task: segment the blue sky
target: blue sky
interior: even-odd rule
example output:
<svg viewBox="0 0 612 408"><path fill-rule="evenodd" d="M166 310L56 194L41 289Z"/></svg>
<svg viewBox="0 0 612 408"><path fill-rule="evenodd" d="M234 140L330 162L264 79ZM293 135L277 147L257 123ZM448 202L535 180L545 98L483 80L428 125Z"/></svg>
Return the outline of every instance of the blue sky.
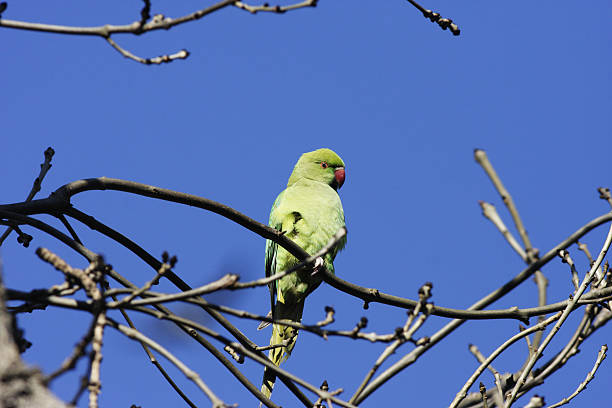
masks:
<svg viewBox="0 0 612 408"><path fill-rule="evenodd" d="M2 202L17 202L27 195L46 146L56 150L52 168L44 182L41 198L71 180L103 176L122 178L203 196L226 204L264 223L274 198L282 190L300 153L327 146L339 153L347 165L347 180L341 192L349 232L348 245L335 261L337 275L358 284L413 299L423 282L432 281L435 304L462 309L516 275L524 265L480 213L478 199L494 202L509 226L511 221L487 178L473 159L473 148L484 148L516 202L534 245L544 253L586 222L610 210L595 191L598 186L612 187L610 172L612 87L609 24L612 8L608 2L537 2L433 1L423 4L458 22L462 36L455 37L426 20L405 1L372 2L320 1L318 7L280 15L250 14L230 7L197 22L138 37L125 35L112 38L139 56L151 57L187 48L190 58L161 66L144 66L123 58L101 39L0 29L0 68L4 98L0 98ZM263 276L264 240L227 220L207 212L117 192L87 192L74 198L73 205L123 232L156 256L165 250L180 257L176 272L194 287L230 271L246 280ZM417 406L447 406L477 365L466 346L473 342L486 354L517 331L516 321L467 323L366 400L362 406L373 407L409 402ZM182 406L179 398L147 360L139 345L109 329L105 336L101 406ZM326 378L332 389L343 387L348 400L384 347L345 339L324 340L302 332L293 356L283 367L318 386ZM138 19L141 2L84 3L68 0L60 2L10 2L3 18L72 25L126 24ZM59 366L90 322L77 312L51 310L21 316L19 322L34 345L23 358L49 372ZM137 326L176 353L226 402L253 407L257 402L217 362L170 326L135 315ZM13 235L1 248L6 285L24 290L50 286L62 278L33 255L35 247L46 246L80 267L84 261L41 233L26 229L35 238L29 249L20 248ZM363 314L371 321L368 329L385 334L404 324L405 313L379 304L362 311L360 302L323 284L307 301L304 322L320 321L325 304L336 308L336 329L351 329ZM562 372L534 391L553 403L570 394L590 370L601 345L609 341L612 331L608 326L590 338ZM80 225L77 229L88 248L104 254L117 270L139 285L151 278L153 272L124 249ZM263 314L267 313L267 288L216 295L212 300ZM576 406L604 407L612 365L605 360L594 380L575 401ZM549 301L565 300L572 289L568 267L554 261L542 270L550 281ZM493 308L536 305L536 286L528 280L513 294L493 304ZM153 1L153 12L175 17L205 6L206 2ZM76 370L53 384L53 391L69 401L87 364L81 362ZM522 342L494 364L500 372L517 370L524 362L526 347ZM578 315L567 322L543 358L553 356L577 324ZM266 344L270 333L255 331L256 323L231 319L256 342ZM275 402L286 407L298 406L281 384L272 395ZM584 240L597 253L605 235L604 226ZM174 306L176 310L218 329L201 311ZM262 368L250 363L242 367L252 382L259 385ZM433 316L418 334L430 335L445 322ZM189 383L184 389L197 404L208 406L206 398ZM575 247L569 249L583 275L588 265ZM391 361L411 350L406 344ZM490 387L491 375L480 377ZM164 283L159 290L176 291Z"/></svg>

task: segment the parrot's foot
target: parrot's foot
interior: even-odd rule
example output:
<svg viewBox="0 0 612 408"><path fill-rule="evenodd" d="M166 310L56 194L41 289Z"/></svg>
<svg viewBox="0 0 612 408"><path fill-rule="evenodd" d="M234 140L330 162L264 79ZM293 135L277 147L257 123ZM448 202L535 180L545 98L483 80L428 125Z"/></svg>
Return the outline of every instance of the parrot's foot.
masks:
<svg viewBox="0 0 612 408"><path fill-rule="evenodd" d="M320 272L324 266L324 262L322 258L321 257L317 257L314 263L313 270L313 271L311 274L311 276L313 276Z"/></svg>

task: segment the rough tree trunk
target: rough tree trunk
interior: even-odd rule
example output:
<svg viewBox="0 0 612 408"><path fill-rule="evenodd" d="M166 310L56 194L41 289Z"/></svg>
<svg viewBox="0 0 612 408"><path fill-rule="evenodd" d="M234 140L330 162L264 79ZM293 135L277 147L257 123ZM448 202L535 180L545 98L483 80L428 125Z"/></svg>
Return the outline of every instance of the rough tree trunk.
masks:
<svg viewBox="0 0 612 408"><path fill-rule="evenodd" d="M67 405L55 397L42 382L42 375L38 369L25 365L21 359L18 347L15 342L12 315L6 310L5 297L5 289L3 284L0 263L0 408L67 408Z"/></svg>

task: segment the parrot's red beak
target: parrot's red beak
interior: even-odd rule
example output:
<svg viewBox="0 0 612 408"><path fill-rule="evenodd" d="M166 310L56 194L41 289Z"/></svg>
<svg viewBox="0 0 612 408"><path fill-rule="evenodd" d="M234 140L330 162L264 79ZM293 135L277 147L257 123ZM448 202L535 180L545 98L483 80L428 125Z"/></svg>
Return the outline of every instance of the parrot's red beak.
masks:
<svg viewBox="0 0 612 408"><path fill-rule="evenodd" d="M335 179L338 189L341 188L345 180L345 170L343 167L339 167L335 169L334 173Z"/></svg>

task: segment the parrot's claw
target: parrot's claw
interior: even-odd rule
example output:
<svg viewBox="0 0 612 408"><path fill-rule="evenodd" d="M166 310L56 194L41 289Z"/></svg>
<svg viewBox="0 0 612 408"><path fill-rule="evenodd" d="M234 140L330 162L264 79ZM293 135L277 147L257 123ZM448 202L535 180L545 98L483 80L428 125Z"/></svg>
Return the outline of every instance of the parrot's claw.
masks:
<svg viewBox="0 0 612 408"><path fill-rule="evenodd" d="M261 330L266 327L270 325L271 323L267 321L261 321L259 325L257 329L257 330ZM272 311L269 311L266 317L271 318L272 316Z"/></svg>
<svg viewBox="0 0 612 408"><path fill-rule="evenodd" d="M313 270L313 271L311 274L311 276L313 276L320 272L321 270L324 266L324 262L322 258L321 257L317 257L314 263Z"/></svg>

